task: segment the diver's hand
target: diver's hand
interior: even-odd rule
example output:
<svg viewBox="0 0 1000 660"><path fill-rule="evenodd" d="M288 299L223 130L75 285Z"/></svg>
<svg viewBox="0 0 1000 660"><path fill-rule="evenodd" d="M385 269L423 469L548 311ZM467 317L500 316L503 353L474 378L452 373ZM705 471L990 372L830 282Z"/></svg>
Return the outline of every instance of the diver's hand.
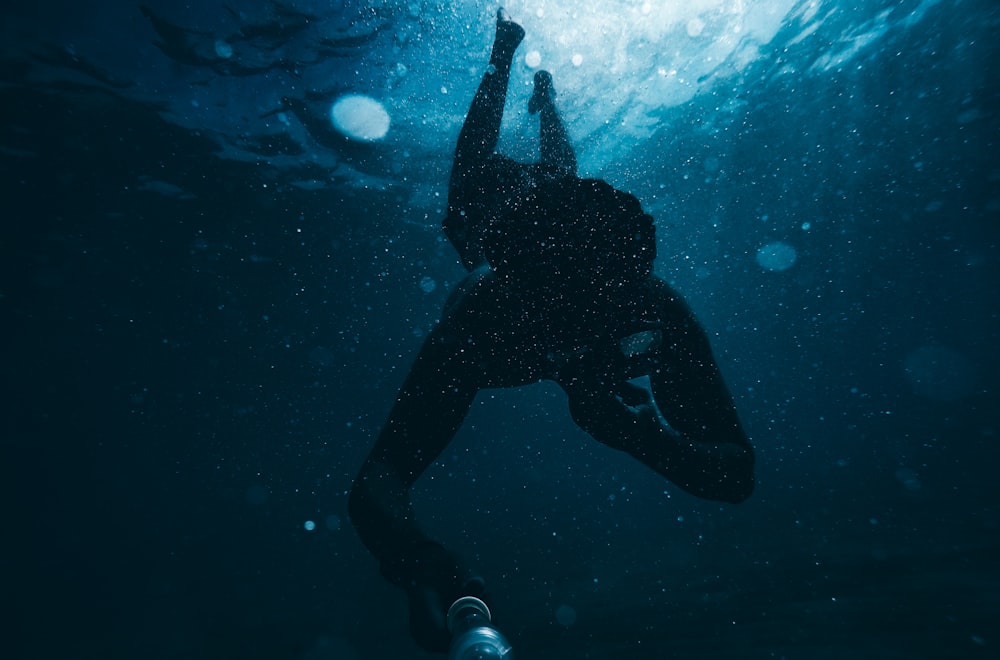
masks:
<svg viewBox="0 0 1000 660"><path fill-rule="evenodd" d="M652 407L652 396L648 389L647 389L626 381L620 384L617 392L617 396L626 407L637 408L643 406ZM655 417L655 409L653 412Z"/></svg>
<svg viewBox="0 0 1000 660"><path fill-rule="evenodd" d="M575 422L584 430L604 445L632 454L642 449L643 445L649 442L661 441L662 436L667 433L661 422L650 393L645 389L624 381L614 391L600 390L577 390L570 392L570 410Z"/></svg>

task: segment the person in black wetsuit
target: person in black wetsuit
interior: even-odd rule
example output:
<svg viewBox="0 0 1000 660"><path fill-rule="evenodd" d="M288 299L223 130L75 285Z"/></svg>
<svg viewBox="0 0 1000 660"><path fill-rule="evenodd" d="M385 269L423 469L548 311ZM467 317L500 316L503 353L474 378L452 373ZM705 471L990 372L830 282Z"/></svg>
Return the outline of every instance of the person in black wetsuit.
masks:
<svg viewBox="0 0 1000 660"><path fill-rule="evenodd" d="M554 104L555 92L550 74L538 71L528 111L540 116L541 162L524 165L495 153L514 53L525 31L499 10L491 59L459 136L449 188L449 211L443 227L469 273L447 300L440 321L426 338L385 424L354 483L349 498L350 517L363 542L379 562L382 575L409 595L411 635L427 650L445 651L449 642L444 618L451 603L462 595L483 595L486 583L454 554L426 535L416 523L409 489L454 437L479 390L553 380L566 391L573 421L598 441L629 454L686 491L703 498L738 503L753 491L753 452L716 363L706 335L679 294L651 272L656 247L652 221L636 198L599 180L578 178L576 159ZM651 392L629 381L648 375Z"/></svg>

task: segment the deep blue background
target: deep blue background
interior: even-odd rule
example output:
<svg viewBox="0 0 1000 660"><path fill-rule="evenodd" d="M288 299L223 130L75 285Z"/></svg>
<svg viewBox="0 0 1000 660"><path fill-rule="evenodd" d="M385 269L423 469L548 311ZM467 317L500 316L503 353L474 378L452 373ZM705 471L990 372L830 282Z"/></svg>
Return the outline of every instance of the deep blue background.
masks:
<svg viewBox="0 0 1000 660"><path fill-rule="evenodd" d="M997 10L989 1L844 6L805 40L792 19L749 67L708 83L689 102L657 110L660 131L625 145L603 174L636 194L657 217L660 272L685 294L707 327L758 453L759 487L752 500L736 508L698 501L588 438L571 424L562 394L552 385L483 393L451 449L416 487L415 498L426 528L477 563L490 580L494 611L522 658L809 657L986 657L996 654L1000 559L996 468L1000 187ZM220 81L267 86L263 79L176 61L157 48L148 18L127 2L94 7L49 5L10 9L0 67L0 319L3 325L2 460L6 522L3 589L9 614L1 654L11 658L422 658L406 633L403 597L384 582L346 520L345 495L429 326L462 268L437 228L440 206L427 191L444 191L453 132L436 148L401 156L420 117L394 114L400 137L368 145L341 138L315 112L349 84L299 90L286 100L305 131L284 141L255 134L253 104L225 131L176 112L177 77L195 70L205 90ZM373 38L341 42L330 56L347 72L357 61L375 69L416 14L384 3ZM807 74L811 62L884 11L893 27L840 66ZM754 260L758 247L780 239L795 247L799 258L788 271L768 272ZM475 60L489 44L486 29L460 39L429 31L442 59L476 42ZM613 128L580 141L584 160L602 160ZM192 24L174 11L176 24L207 31L218 6ZM221 144L236 143L259 158L220 157ZM68 32L91 45L90 56L66 44ZM488 20L491 6L475 6L469 16ZM296 183L306 178L328 181L312 190ZM117 45L120 70L105 55Z"/></svg>

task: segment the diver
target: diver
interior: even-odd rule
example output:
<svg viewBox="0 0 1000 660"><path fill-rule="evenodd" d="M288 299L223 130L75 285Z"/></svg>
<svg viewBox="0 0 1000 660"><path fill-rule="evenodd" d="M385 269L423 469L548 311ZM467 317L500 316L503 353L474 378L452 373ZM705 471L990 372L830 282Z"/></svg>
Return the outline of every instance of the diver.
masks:
<svg viewBox="0 0 1000 660"><path fill-rule="evenodd" d="M489 63L458 138L449 188L448 215L442 226L469 273L450 295L437 325L427 336L380 433L351 488L349 514L362 541L379 562L381 574L408 594L411 634L425 650L445 651L450 641L445 618L451 604L465 596L483 597L486 582L456 555L426 535L417 524L409 492L413 484L450 443L480 389L517 386L549 379L566 391L573 421L599 442L625 452L686 491L703 498L735 503L745 500L754 488L754 454L703 330L680 295L651 271L656 248L653 222L636 198L597 179L579 179L575 155L555 106L555 87L548 72L537 72L528 110L540 120L540 163L522 164L495 152L514 54L525 32L500 9ZM648 376L649 390L632 382Z"/></svg>

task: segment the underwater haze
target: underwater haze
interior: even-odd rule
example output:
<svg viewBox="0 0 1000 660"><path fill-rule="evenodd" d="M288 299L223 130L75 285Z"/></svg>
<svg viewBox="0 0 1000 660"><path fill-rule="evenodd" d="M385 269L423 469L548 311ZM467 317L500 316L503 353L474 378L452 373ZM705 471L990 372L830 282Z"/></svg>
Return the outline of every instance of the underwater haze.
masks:
<svg viewBox="0 0 1000 660"><path fill-rule="evenodd" d="M695 499L628 457L600 445L572 424L561 389L550 383L482 392L453 444L413 489L424 528L483 570L494 616L520 660L711 658L987 658L1000 654L1000 480L997 475L1000 278L1000 6L994 0L564 0L512 0L503 6L528 32L516 56L499 149L523 162L537 159L537 120L526 111L534 71L550 70L581 171L635 194L657 223L658 273L684 295L705 327L756 452L758 488L738 507ZM6 658L357 660L429 658L409 637L405 596L384 580L347 519L347 493L423 340L464 270L441 230L454 143L490 53L497 4L480 0L39 2L6 6L0 28L0 313L5 331L0 449L5 491L4 593L8 614L0 654Z"/></svg>

